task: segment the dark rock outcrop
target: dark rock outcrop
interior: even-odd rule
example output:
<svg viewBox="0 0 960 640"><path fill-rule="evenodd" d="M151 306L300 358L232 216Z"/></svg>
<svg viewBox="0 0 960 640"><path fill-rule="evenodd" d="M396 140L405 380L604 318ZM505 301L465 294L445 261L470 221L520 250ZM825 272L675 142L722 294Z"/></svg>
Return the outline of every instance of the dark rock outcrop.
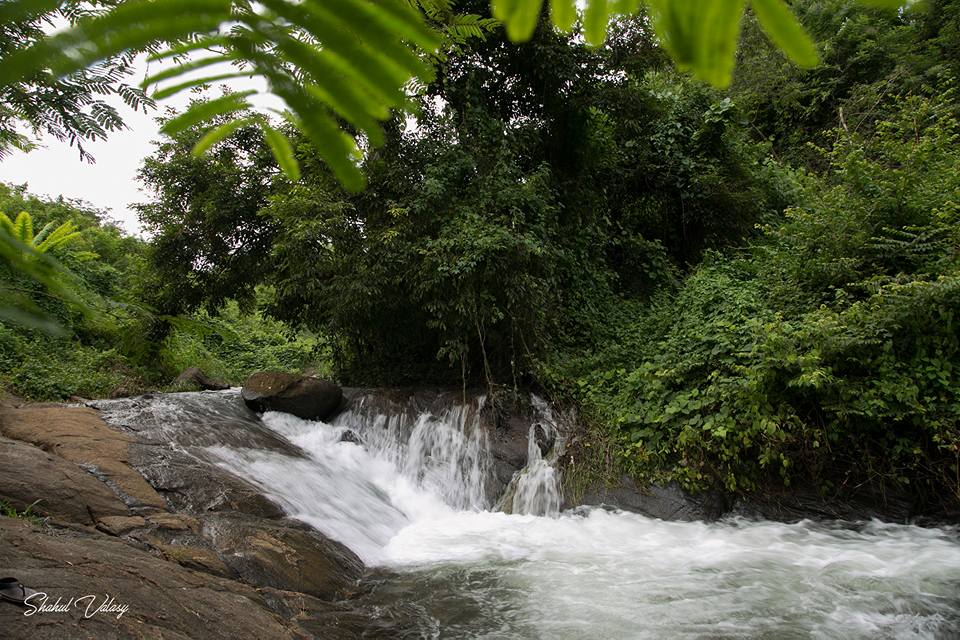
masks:
<svg viewBox="0 0 960 640"><path fill-rule="evenodd" d="M359 435L355 432L351 430L347 430L340 436L339 442L346 442L361 445L363 444L362 440Z"/></svg>
<svg viewBox="0 0 960 640"><path fill-rule="evenodd" d="M904 523L923 519L932 514L932 523L960 522L960 514L946 510L938 510L931 514L924 506L919 495L891 489L883 493L867 490L849 492L845 495L824 496L811 487L795 486L788 489L772 488L768 492L739 495L731 506L730 515L786 522L794 522L806 519L821 521L828 520L866 521L874 519Z"/></svg>
<svg viewBox="0 0 960 640"><path fill-rule="evenodd" d="M722 496L715 494L692 495L682 490L674 483L661 486L655 485L641 487L631 478L625 475L613 483L599 483L586 489L575 503L565 505L565 509L576 506L602 506L630 511L650 517L673 521L716 520L725 514L727 506Z"/></svg>
<svg viewBox="0 0 960 640"><path fill-rule="evenodd" d="M195 367L186 368L173 382L172 387L178 391L205 390L225 390L230 388L229 384L219 380L207 376L200 368Z"/></svg>
<svg viewBox="0 0 960 640"><path fill-rule="evenodd" d="M533 417L530 405L519 398L513 397L505 398L495 398L485 404L481 419L488 433L492 462L491 475L488 481L488 495L492 503L496 502L507 488L514 475L526 465L528 450L528 440L531 421Z"/></svg>
<svg viewBox="0 0 960 640"><path fill-rule="evenodd" d="M552 429L541 424L536 424L534 428L534 440L542 456L546 458L553 448L556 442L556 435Z"/></svg>
<svg viewBox="0 0 960 640"><path fill-rule="evenodd" d="M250 376L242 387L242 397L247 406L256 412L275 411L289 413L304 419L317 420L327 420L334 415L343 402L343 390L335 383L317 378L279 372L259 372Z"/></svg>
<svg viewBox="0 0 960 640"><path fill-rule="evenodd" d="M501 497L515 474L527 463L528 438L534 413L528 396L505 391L490 396L482 390L420 389L405 389L399 388L377 389L348 388L344 390L345 403L340 413L344 415L352 413L374 419L378 416L385 416L401 431L410 432L420 414L427 413L439 416L456 407L469 406L466 420L474 422L486 432L490 450L490 467L485 488L488 505L495 505Z"/></svg>
<svg viewBox="0 0 960 640"><path fill-rule="evenodd" d="M166 500L170 509L191 514L231 511L270 519L284 517L282 509L263 495L259 490L244 480L181 451L158 445L134 444L131 449L130 462Z"/></svg>
<svg viewBox="0 0 960 640"><path fill-rule="evenodd" d="M716 491L692 494L682 490L675 484L640 486L631 478L623 476L613 483L595 483L582 491L580 497L565 504L564 508L583 506L602 506L630 511L665 520L685 521L700 520L710 521L728 517L741 517L791 523L806 520L822 521L841 520L855 522L876 519L888 522L940 525L960 523L960 512L942 508L931 510L918 501L917 496L903 492L889 491L881 495L864 491L841 496L824 496L811 487L770 488L766 491L732 496Z"/></svg>
<svg viewBox="0 0 960 640"><path fill-rule="evenodd" d="M237 514L221 513L202 517L202 533L229 569L247 584L303 593L325 599L345 598L355 592L363 571L363 564L357 556L343 545L326 537L300 522L288 520L270 521Z"/></svg>

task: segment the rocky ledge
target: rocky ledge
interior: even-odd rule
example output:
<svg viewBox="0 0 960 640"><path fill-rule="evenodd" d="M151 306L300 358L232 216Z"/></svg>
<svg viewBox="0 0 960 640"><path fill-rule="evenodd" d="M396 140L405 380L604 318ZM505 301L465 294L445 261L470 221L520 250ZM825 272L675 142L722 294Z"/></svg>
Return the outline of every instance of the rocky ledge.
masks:
<svg viewBox="0 0 960 640"><path fill-rule="evenodd" d="M127 433L107 424L96 410L78 407L0 407L0 499L29 518L0 517L0 565L4 575L16 576L25 586L48 595L47 604L75 602L69 610L25 616L31 610L0 601L0 628L5 638L313 638L394 637L402 613L361 611L350 602L360 589L365 567L349 549L299 522L285 518L281 510L243 481L135 433ZM93 612L109 597L126 609L85 616L87 603Z"/></svg>

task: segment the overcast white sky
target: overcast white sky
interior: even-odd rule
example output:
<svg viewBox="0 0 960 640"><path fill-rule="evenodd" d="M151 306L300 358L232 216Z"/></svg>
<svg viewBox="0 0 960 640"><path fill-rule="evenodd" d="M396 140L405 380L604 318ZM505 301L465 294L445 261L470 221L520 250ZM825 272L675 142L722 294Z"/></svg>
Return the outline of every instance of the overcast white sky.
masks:
<svg viewBox="0 0 960 640"><path fill-rule="evenodd" d="M157 111L146 115L141 112L135 114L124 105L122 116L131 129L112 133L107 140L84 145L96 159L95 165L80 160L77 150L52 138L43 138L43 147L29 153L15 152L0 161L0 182L20 184L27 183L30 192L53 197L60 196L82 199L101 209L109 209L111 214L130 234L139 231L139 222L128 204L144 200L135 177L142 159L153 151L151 141L159 138L158 126L154 121Z"/></svg>
<svg viewBox="0 0 960 640"><path fill-rule="evenodd" d="M154 120L169 106L182 110L195 94L184 92L164 101L148 113L135 112L118 100L113 101L129 129L111 133L106 140L83 145L96 159L95 165L81 161L76 148L46 136L40 141L44 146L28 153L14 152L0 161L0 182L19 184L26 183L31 193L53 197L60 196L81 199L100 209L106 210L130 233L139 233L139 220L129 205L148 199L135 177L143 159L155 149L152 142L160 138L159 126ZM245 79L234 79L225 83L235 90L264 87L263 82ZM254 96L255 104L280 107L279 101L270 95ZM147 66L145 60L138 65L138 73L129 80L132 85L143 79ZM225 70L214 65L197 73L211 75ZM181 82L195 74L175 78L173 83ZM154 64L149 70L153 74L162 68ZM220 91L214 87L211 95L219 95Z"/></svg>

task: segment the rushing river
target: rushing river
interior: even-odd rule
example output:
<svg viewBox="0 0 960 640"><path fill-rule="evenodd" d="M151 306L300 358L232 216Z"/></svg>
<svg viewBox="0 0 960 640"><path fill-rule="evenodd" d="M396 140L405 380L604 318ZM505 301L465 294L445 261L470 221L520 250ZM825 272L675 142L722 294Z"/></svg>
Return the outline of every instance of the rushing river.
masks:
<svg viewBox="0 0 960 640"><path fill-rule="evenodd" d="M404 601L425 621L412 637L466 638L621 639L633 638L774 639L807 638L960 638L960 532L953 528L941 529L879 523L782 523L733 519L714 523L661 521L623 512L589 509L559 513L558 477L533 445L527 469L511 488L509 515L487 504L483 487L490 463L486 434L476 425L476 407L459 406L437 415L386 416L363 410L340 415L333 424L306 421L271 412L262 417L267 429L306 452L306 457L234 444L203 447L206 457L257 485L294 516L347 545L374 569L375 588L367 598L372 607ZM234 393L216 396L216 403L239 402ZM171 411L155 417L157 424L169 424Z"/></svg>
<svg viewBox="0 0 960 640"><path fill-rule="evenodd" d="M788 524L735 520L713 523L665 522L632 514L593 509L557 515L553 471L536 459L527 492L540 496L540 515L512 515L484 509L481 485L486 462L484 435L461 406L439 417L422 415L405 428L401 419L351 413L328 425L270 412L263 417L266 425L309 453L310 459L293 459L277 453L220 449L215 452L225 466L254 482L292 514L351 547L369 565L390 568L398 577L384 582L382 598L411 596L433 620L439 637L485 638L960 638L960 536L957 531L888 524ZM348 428L362 439L363 445L340 440Z"/></svg>

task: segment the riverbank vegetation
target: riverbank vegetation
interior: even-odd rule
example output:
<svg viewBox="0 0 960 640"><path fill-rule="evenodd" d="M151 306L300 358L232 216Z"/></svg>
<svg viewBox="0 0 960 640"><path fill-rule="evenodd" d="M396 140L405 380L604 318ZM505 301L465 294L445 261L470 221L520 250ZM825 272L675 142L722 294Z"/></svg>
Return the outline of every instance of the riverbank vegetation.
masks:
<svg viewBox="0 0 960 640"><path fill-rule="evenodd" d="M300 371L308 367L326 372L325 342L306 332L296 331L262 313L270 291L261 291L242 312L235 300L224 301L213 313L202 310L169 319L170 331L157 345L146 342L144 333L157 319L158 311L145 302L145 293L152 285L149 269L150 243L124 234L106 215L82 202L33 197L22 188L0 185L0 211L20 211L19 219L37 231L49 225L70 225L73 235L70 241L51 250L63 267L69 270L73 299L66 300L50 295L38 284L8 271L2 275L9 289L26 295L41 314L55 323L56 330L10 323L0 324L0 383L17 396L35 400L61 400L74 396L94 398L168 388L176 375L187 367L198 366L213 377L238 385L250 373L265 368Z"/></svg>
<svg viewBox="0 0 960 640"><path fill-rule="evenodd" d="M771 484L805 484L840 495L860 487L910 489L928 503L960 502L960 263L960 94L960 3L929 0L892 13L846 0L799 0L791 4L817 44L818 67L798 69L770 43L750 11L744 18L733 83L717 89L678 71L643 16L617 19L600 49L555 31L544 15L528 43L512 44L500 30L456 42L415 97L416 110L386 122L382 144L362 156L363 191L347 191L308 138L287 127L298 171L285 170L262 127L239 125L199 157L194 151L210 124L175 128L144 163L139 176L151 196L138 210L149 241L124 237L99 214L75 203L40 201L12 188L0 193L0 211L30 211L36 225L73 220L82 237L60 258L96 302L87 314L37 295L34 301L68 330L60 337L0 324L0 376L13 390L36 399L133 391L163 384L185 366L198 365L235 383L252 369L318 367L348 385L500 385L538 389L578 405L608 466L646 480L677 479L685 488L747 491ZM487 2L461 2L462 13L485 15ZM216 121L226 128L242 111Z"/></svg>

